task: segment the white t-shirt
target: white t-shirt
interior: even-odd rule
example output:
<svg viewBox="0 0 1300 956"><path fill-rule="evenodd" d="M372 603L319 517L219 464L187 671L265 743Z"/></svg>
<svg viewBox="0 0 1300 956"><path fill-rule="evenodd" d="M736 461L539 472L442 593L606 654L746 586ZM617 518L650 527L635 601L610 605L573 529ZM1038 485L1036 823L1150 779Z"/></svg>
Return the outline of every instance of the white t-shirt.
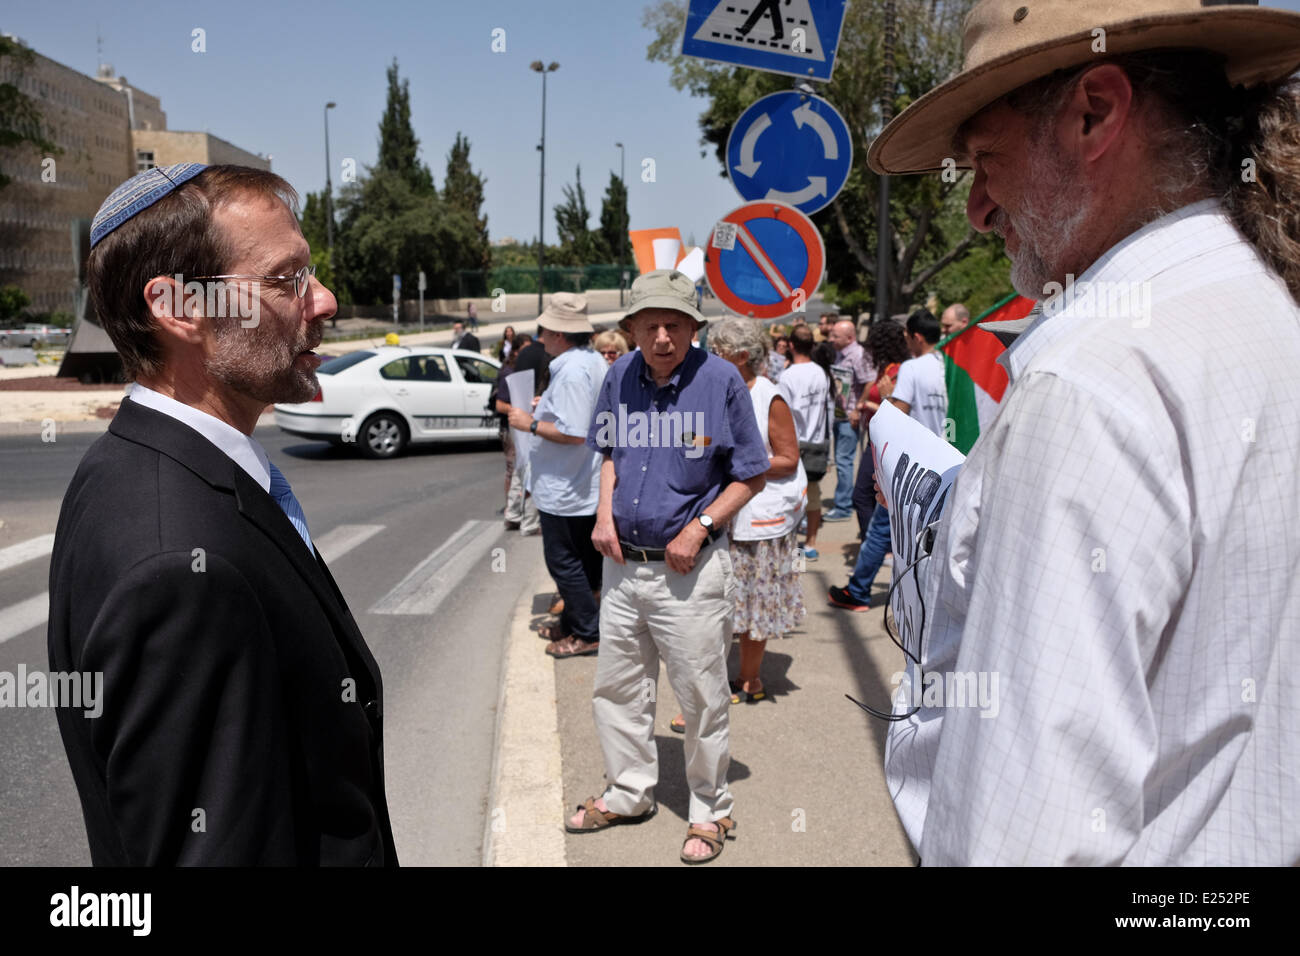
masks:
<svg viewBox="0 0 1300 956"><path fill-rule="evenodd" d="M792 412L796 427L797 439L802 442L823 442L827 440L826 421L829 391L827 377L821 366L813 362L792 364L781 372L779 383L780 390Z"/></svg>
<svg viewBox="0 0 1300 956"><path fill-rule="evenodd" d="M910 415L940 437L945 435L944 425L948 406L942 355L937 350L902 363L892 397L910 405Z"/></svg>

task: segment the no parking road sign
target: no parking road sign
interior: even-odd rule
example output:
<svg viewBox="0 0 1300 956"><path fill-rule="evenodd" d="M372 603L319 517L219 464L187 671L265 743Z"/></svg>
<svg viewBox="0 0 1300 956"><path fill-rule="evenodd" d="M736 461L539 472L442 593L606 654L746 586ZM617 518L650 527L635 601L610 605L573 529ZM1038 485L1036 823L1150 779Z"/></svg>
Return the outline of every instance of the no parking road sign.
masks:
<svg viewBox="0 0 1300 956"><path fill-rule="evenodd" d="M811 216L831 202L845 184L852 166L853 151L847 123L832 105L819 97L789 91L770 94L753 103L735 123L729 136L726 155L727 170L733 184L744 200L764 199L790 204Z"/></svg>
<svg viewBox="0 0 1300 956"><path fill-rule="evenodd" d="M759 319L773 319L804 311L805 303L817 290L824 270L825 254L820 234L809 218L798 210L782 202L755 201L733 210L715 225L706 247L706 273L711 290L726 307L741 315Z"/></svg>

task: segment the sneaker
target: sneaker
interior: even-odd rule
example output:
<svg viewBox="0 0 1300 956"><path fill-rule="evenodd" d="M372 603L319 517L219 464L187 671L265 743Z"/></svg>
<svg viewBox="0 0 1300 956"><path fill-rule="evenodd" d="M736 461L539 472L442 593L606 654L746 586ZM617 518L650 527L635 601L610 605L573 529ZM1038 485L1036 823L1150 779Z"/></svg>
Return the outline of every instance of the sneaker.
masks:
<svg viewBox="0 0 1300 956"><path fill-rule="evenodd" d="M817 549L805 547L802 552L805 559L810 561L819 559L819 553Z"/></svg>
<svg viewBox="0 0 1300 956"><path fill-rule="evenodd" d="M871 604L861 602L852 596L847 588L831 586L828 592L830 603L835 606L855 611L865 611L871 608Z"/></svg>
<svg viewBox="0 0 1300 956"><path fill-rule="evenodd" d="M852 516L850 512L831 509L823 514L823 522L834 522L846 520Z"/></svg>

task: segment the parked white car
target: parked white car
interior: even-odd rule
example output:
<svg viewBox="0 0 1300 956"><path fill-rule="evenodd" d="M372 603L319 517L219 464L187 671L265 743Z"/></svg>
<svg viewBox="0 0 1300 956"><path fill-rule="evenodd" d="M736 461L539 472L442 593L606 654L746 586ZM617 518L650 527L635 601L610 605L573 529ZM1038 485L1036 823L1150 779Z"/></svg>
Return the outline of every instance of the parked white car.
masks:
<svg viewBox="0 0 1300 956"><path fill-rule="evenodd" d="M321 387L315 398L305 403L275 405L276 425L292 435L329 441L337 445L353 443L368 458L392 458L412 443L495 439L498 435L498 417L486 406L497 379L499 363L478 353L435 347L382 346L355 351L326 361L316 370Z"/></svg>

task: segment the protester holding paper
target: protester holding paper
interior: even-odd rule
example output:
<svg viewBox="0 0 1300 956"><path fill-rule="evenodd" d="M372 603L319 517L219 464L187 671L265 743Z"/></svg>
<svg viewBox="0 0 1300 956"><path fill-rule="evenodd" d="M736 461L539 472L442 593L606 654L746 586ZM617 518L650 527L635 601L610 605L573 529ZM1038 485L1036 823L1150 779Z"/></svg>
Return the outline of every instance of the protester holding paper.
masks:
<svg viewBox="0 0 1300 956"><path fill-rule="evenodd" d="M874 141L867 162L880 175L922 173L953 165L973 170L967 213L974 230L1003 236L1016 292L1045 302L1040 315L1002 356L1011 381L997 416L975 443L951 491L928 564L927 619L920 654L927 673L1001 677L1004 693L994 718L971 706L929 703L890 726L885 772L901 821L925 865L1293 866L1300 863L1297 700L1300 695L1300 376L1300 155L1295 136L1300 120L1300 15L1262 6L1181 0L1074 0L1044 8L1003 0L982 0L966 18L965 70L910 104Z"/></svg>
<svg viewBox="0 0 1300 956"><path fill-rule="evenodd" d="M591 541L599 495L600 454L586 447L586 436L608 365L589 345L594 330L587 318L587 297L576 293L556 292L538 320L538 336L550 357L548 385L534 411L516 406L509 410L510 427L533 436L529 459L529 488L538 508L546 564L563 602L560 621L549 628L546 653L558 659L595 654L598 650L599 630L596 594L600 591L602 558Z"/></svg>

